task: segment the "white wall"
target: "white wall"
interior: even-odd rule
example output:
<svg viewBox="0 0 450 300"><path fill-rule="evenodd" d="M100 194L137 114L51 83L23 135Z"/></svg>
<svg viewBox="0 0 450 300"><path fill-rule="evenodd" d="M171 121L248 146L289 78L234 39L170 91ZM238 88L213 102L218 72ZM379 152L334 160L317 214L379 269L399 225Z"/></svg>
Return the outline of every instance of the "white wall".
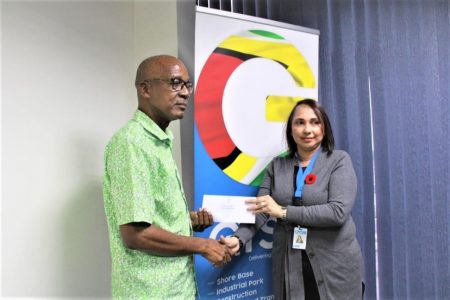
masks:
<svg viewBox="0 0 450 300"><path fill-rule="evenodd" d="M79 1L2 1L2 207L1 289L3 297L110 297L110 257L101 186L103 167L103 149L111 135L131 117L136 107L136 98L133 82L137 64L146 57L160 53L177 54L176 5L173 1ZM180 165L179 124L174 125L177 143L175 156Z"/></svg>

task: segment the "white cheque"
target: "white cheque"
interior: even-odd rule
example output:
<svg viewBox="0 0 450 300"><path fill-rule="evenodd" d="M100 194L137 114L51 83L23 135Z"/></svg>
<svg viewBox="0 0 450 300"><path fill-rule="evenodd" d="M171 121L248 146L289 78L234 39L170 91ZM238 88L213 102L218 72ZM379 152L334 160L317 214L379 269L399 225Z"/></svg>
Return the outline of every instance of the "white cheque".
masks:
<svg viewBox="0 0 450 300"><path fill-rule="evenodd" d="M248 204L245 203L245 200L249 199L253 199L256 197L244 196L233 196L211 195L203 195L203 203L202 207L206 209L211 212L213 216L214 222L233 223L248 223L255 224L255 215L251 212L247 211Z"/></svg>

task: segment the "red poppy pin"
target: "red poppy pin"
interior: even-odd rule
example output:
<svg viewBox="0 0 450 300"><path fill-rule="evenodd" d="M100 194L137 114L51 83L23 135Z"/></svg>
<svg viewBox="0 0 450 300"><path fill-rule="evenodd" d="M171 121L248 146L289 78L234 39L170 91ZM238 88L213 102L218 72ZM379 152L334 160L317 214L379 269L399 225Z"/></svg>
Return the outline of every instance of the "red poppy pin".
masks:
<svg viewBox="0 0 450 300"><path fill-rule="evenodd" d="M305 179L305 183L308 184L314 184L316 181L316 175L311 173L307 175Z"/></svg>

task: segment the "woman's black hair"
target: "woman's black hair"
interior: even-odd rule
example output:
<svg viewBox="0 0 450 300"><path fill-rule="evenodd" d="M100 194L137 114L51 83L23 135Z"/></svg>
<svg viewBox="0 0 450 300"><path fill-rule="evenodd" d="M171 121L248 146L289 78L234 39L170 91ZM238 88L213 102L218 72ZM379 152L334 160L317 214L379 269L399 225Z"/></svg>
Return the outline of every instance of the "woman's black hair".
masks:
<svg viewBox="0 0 450 300"><path fill-rule="evenodd" d="M297 145L292 135L292 124L295 111L300 105L306 105L310 107L314 112L318 118L323 127L324 136L321 143L322 151L330 155L334 149L335 143L331 125L327 114L323 107L319 105L317 101L312 99L303 99L296 104L293 108L289 116L288 121L286 127L286 138L288 146L289 156L294 157L297 150Z"/></svg>

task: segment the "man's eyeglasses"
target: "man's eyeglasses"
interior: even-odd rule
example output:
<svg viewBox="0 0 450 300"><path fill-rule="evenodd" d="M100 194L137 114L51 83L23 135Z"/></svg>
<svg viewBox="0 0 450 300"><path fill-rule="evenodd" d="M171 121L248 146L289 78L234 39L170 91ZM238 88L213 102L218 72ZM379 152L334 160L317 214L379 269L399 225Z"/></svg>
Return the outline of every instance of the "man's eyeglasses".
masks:
<svg viewBox="0 0 450 300"><path fill-rule="evenodd" d="M142 82L161 81L167 83L170 87L172 91L177 91L177 92L182 90L184 86L186 87L189 93L192 93L194 86L193 88L193 83L189 81L185 81L179 78L164 79L160 78L155 78L151 79L146 79Z"/></svg>

